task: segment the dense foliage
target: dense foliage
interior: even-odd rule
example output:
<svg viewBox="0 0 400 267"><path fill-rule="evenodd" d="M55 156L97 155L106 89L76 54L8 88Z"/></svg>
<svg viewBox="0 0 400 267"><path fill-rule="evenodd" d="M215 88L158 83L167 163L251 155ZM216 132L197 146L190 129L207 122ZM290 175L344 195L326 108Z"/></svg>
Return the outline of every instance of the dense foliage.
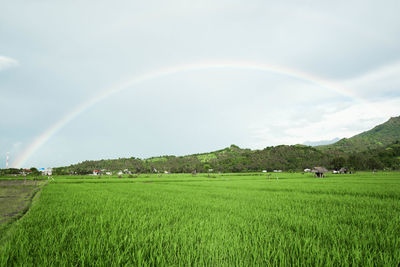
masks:
<svg viewBox="0 0 400 267"><path fill-rule="evenodd" d="M34 167L33 167L29 169L25 169L19 168L21 169L15 168L0 169L0 175L6 176L9 175L16 175L23 174L28 175L32 175L36 176L41 174L40 173L38 169Z"/></svg>
<svg viewBox="0 0 400 267"><path fill-rule="evenodd" d="M166 171L175 173L206 172L210 170L214 172L249 172L267 170L299 171L316 166L324 166L330 169L339 169L344 167L350 170L376 170L389 169L391 170L400 169L400 142L395 143L384 147L361 152L356 152L348 153L336 150L322 151L316 148L300 145L268 147L262 150L256 150L242 149L233 145L228 148L206 154L183 156L179 157L173 156L165 156L148 159L128 158L124 158L109 160L91 161L87 161L74 165L54 169L54 174L86 174L91 173L95 170L119 171L128 170L133 173L141 173L162 172Z"/></svg>

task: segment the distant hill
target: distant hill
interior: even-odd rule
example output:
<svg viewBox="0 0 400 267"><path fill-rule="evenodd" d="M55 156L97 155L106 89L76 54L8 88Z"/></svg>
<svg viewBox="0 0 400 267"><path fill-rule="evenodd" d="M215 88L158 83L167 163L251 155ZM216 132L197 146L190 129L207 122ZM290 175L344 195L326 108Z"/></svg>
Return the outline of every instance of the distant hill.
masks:
<svg viewBox="0 0 400 267"><path fill-rule="evenodd" d="M207 153L196 154L184 156L166 156L154 157L146 159L130 158L123 158L106 160L86 161L66 167L55 168L58 174L76 173L83 174L90 173L94 170L102 170L113 171L128 170L135 173L145 173L157 171L162 172L166 171L175 173L205 172L212 170L218 172L242 172L280 169L286 171L302 170L317 165L324 165L329 164L330 160L329 156L318 150L312 147L303 145L281 145L273 147L267 147L261 150L244 149L232 144L231 146L223 149Z"/></svg>
<svg viewBox="0 0 400 267"><path fill-rule="evenodd" d="M336 137L336 138L329 140L313 141L307 141L303 143L303 145L312 146L316 146L329 145L335 143L341 139L339 138Z"/></svg>
<svg viewBox="0 0 400 267"><path fill-rule="evenodd" d="M331 150L335 150L343 152L360 152L372 149L374 149L386 146L400 140L400 116L391 118L386 122L379 125L368 131L361 133L350 138L344 138L333 144L328 145L318 146L316 148L323 151Z"/></svg>
<svg viewBox="0 0 400 267"><path fill-rule="evenodd" d="M304 145L281 145L273 147L267 147L261 150L244 149L235 145L219 150L207 153L194 154L185 156L175 156L171 155L141 159L135 157L92 161L86 161L66 167L55 168L55 174L67 174L71 173L82 174L91 173L95 170L112 171L120 171L124 170L134 173L162 172L166 171L175 173L206 172L210 171L217 172L249 172L266 170L301 171L306 168L310 168L314 166L323 166L329 169L337 169L343 167L360 170L387 169L400 169L400 117L394 117L370 130L357 135L348 139L344 138L333 144L313 147Z"/></svg>

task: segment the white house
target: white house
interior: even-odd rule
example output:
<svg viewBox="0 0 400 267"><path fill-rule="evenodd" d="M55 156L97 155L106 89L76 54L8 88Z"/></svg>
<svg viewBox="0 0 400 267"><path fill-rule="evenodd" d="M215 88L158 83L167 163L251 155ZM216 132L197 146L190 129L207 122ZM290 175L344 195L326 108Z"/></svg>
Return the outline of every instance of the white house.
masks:
<svg viewBox="0 0 400 267"><path fill-rule="evenodd" d="M39 170L43 176L44 175L51 176L52 174L52 168L39 168Z"/></svg>

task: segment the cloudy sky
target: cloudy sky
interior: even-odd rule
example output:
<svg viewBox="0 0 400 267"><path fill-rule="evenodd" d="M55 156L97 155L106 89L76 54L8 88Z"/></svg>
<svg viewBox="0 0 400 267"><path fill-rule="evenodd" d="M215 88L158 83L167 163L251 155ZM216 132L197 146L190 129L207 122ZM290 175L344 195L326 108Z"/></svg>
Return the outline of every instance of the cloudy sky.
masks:
<svg viewBox="0 0 400 267"><path fill-rule="evenodd" d="M17 0L0 2L0 168L5 168L6 152L10 154L10 165L16 167L35 167L63 166L89 159L128 157L146 157L170 154L183 155L220 149L233 144L248 148L259 149L276 144L292 144L346 137L359 133L400 114L400 4L399 0L369 1L313 1L307 0L285 1L245 0L207 1L54 1L46 0L26 1Z"/></svg>

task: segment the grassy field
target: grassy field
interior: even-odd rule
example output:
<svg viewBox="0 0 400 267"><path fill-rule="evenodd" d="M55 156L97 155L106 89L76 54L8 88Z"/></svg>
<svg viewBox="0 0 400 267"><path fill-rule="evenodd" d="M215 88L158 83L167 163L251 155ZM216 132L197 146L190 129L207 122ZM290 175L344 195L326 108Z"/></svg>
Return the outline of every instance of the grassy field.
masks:
<svg viewBox="0 0 400 267"><path fill-rule="evenodd" d="M43 188L39 199L24 217L14 223L0 247L0 265L102 265L208 265L212 266L231 265L324 265L397 266L400 262L400 172L387 173L362 173L350 175L332 175L324 179L314 178L307 174L272 174L269 180L265 174L217 175L214 179L203 175L165 175L161 177L150 175L142 175L137 178L100 178L84 179L75 177L57 178Z"/></svg>

